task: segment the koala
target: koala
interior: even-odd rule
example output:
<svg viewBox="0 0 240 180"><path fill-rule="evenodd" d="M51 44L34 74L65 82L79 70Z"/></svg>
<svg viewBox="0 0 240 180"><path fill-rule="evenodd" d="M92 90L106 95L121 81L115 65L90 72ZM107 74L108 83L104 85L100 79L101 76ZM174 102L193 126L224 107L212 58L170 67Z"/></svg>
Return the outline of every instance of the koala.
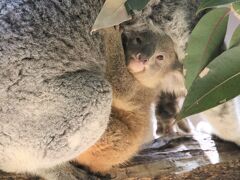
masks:
<svg viewBox="0 0 240 180"><path fill-rule="evenodd" d="M122 48L120 32L118 38L116 32L108 33L105 39L109 39L109 44L113 44L110 42L115 42L112 46L113 52L106 52L111 55L107 64L109 70L106 75L113 89L113 100L110 121L106 130L106 131L98 142L81 154L75 159L75 162L87 167L93 172L105 173L114 166L124 163L132 157L140 148L144 143L150 132L151 126L151 107L159 93L159 87L161 87L161 83L162 77L167 76L167 74L172 68L172 66L176 60L176 55L171 40L164 32L153 29L150 26L142 31L123 32L122 36L123 48ZM121 49L124 49L125 54L119 54L119 51L124 51ZM149 46L149 42L155 42ZM140 47L142 51L138 51ZM106 51L110 51L108 48Z"/></svg>
<svg viewBox="0 0 240 180"><path fill-rule="evenodd" d="M79 171L68 162L97 142L104 132L109 121L112 99L112 88L105 76L106 66L106 59L104 51L103 37L98 33L90 35L90 31L102 5L102 1L96 0L67 0L63 1L53 0L30 1L20 0L0 0L0 7L0 169L7 172L36 174L48 179L85 179L86 172Z"/></svg>
<svg viewBox="0 0 240 180"><path fill-rule="evenodd" d="M160 81L161 83L158 82L159 86L159 95L155 101L156 106L155 110L156 114L158 128L157 129L157 134L171 134L174 132L173 127L175 121L175 117L180 110L179 104L180 98L183 98L186 94L186 90L184 84L184 79L182 71L182 63L178 59L176 53L174 49L174 43L168 35L162 36L161 33L156 33L154 34L144 30L148 27L144 27L140 35L137 30L129 31L125 31L123 35L123 45L127 63L130 71L135 74L139 81L143 81L143 83L153 83L154 80ZM156 58L161 66L162 73L157 77L153 77L150 71L154 71L159 65L157 64L147 65L147 71L145 67L145 74L138 74L138 70L139 72L143 71L144 66L141 64L148 61L146 60ZM181 129L186 132L190 131L186 120L181 120L178 124ZM157 32L157 29L151 21L146 22L146 26L148 25L152 27ZM142 59L142 63L139 63L139 59ZM129 38L131 41L124 40ZM136 59L136 62L132 60L132 59Z"/></svg>

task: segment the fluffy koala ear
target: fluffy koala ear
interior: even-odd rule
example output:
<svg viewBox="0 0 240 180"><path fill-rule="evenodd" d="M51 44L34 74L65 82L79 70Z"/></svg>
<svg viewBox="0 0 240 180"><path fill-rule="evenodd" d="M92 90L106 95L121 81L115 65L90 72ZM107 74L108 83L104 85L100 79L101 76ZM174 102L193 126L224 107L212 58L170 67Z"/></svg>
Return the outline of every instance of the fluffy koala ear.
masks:
<svg viewBox="0 0 240 180"><path fill-rule="evenodd" d="M142 11L141 13L143 14L140 16L146 17L150 15L151 15L152 11L152 6L156 5L160 3L160 0L150 0L146 6Z"/></svg>
<svg viewBox="0 0 240 180"><path fill-rule="evenodd" d="M184 46L179 46L178 44L174 43L174 48L178 58L180 62L184 62L183 61L186 55L185 51L186 47Z"/></svg>
<svg viewBox="0 0 240 180"><path fill-rule="evenodd" d="M142 10L141 15L141 16L146 17L150 15L151 15L152 11L152 6L149 4L147 4L145 8Z"/></svg>

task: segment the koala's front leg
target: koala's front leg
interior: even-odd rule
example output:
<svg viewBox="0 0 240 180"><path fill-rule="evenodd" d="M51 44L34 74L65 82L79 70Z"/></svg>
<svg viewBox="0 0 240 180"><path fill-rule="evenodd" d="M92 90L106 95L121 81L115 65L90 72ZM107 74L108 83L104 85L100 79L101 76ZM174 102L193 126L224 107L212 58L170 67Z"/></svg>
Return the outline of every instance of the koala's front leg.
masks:
<svg viewBox="0 0 240 180"><path fill-rule="evenodd" d="M108 79L112 86L113 92L113 96L118 97L127 97L132 96L134 90L131 88L136 86L136 84L139 84L129 72L126 65L124 52L122 44L121 34L122 33L117 30L113 28L109 28L102 30L102 34L104 38L105 47L105 51L107 63L106 78Z"/></svg>
<svg viewBox="0 0 240 180"><path fill-rule="evenodd" d="M5 109L0 112L1 121L0 122L0 168L7 172L12 172L38 174L39 170L48 169L57 166L73 159L92 145L99 139L104 132L108 124L111 107L112 94L110 85L103 76L94 72L83 70L67 73L62 76L40 82L36 79L26 79L26 85L35 83L38 87L34 92L30 93L30 86L25 94L25 87L18 87L22 93L9 92L9 96L0 96L2 98L0 104L6 104ZM21 101L16 101L16 96L22 96ZM7 108L12 111L8 113ZM59 174L64 174L64 172L59 172ZM71 175L70 177L65 179L71 179Z"/></svg>

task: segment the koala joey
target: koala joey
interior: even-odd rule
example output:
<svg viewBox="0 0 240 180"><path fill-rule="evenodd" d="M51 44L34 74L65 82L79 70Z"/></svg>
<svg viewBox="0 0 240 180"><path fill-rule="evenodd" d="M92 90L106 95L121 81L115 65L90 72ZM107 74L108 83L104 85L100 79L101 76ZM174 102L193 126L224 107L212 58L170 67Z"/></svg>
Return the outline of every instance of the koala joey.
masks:
<svg viewBox="0 0 240 180"><path fill-rule="evenodd" d="M109 56L107 64L107 73L106 75L113 89L113 100L110 121L106 131L98 142L87 150L78 156L75 161L82 165L88 167L91 171L96 172L104 173L115 165L123 163L131 158L138 150L141 145L145 142L150 132L151 126L151 119L152 115L151 106L157 99L161 85L162 78L167 75L171 71L177 60L171 39L164 33L150 27L146 29L138 31L124 32L122 35L123 48L126 55L115 50L121 50L122 46L120 36L116 36L117 32L113 30L105 36L105 40L111 44L111 48L105 50Z"/></svg>
<svg viewBox="0 0 240 180"><path fill-rule="evenodd" d="M173 42L170 37L159 30L156 29L152 23L148 23L151 28L151 31L146 31L142 30L139 33L137 30L128 32L127 30L123 35L123 45L125 53L126 59L126 63L129 70L139 81L149 87L155 86L158 84L159 95L156 99L155 104L156 102L156 115L158 128L157 129L157 134L171 134L174 132L173 127L175 121L175 117L180 109L179 104L180 99L184 97L186 93L184 85L184 80L182 72L182 65L179 61L176 55ZM190 129L186 120L181 120L177 125L179 129L185 132L189 132ZM158 73L154 73L157 69Z"/></svg>

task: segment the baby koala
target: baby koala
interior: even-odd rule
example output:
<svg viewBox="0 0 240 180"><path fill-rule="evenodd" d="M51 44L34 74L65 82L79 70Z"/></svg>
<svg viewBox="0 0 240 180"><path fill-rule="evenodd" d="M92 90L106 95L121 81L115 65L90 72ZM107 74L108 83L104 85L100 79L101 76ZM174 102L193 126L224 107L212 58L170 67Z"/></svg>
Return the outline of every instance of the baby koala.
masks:
<svg viewBox="0 0 240 180"><path fill-rule="evenodd" d="M162 80L172 69L175 65L177 59L173 48L171 39L164 33L153 29L149 26L143 30L127 32L122 33L122 43L120 33L112 28L103 31L104 41L110 46L105 49L107 64L106 76L111 84L113 93L113 98L111 114L108 126L104 134L94 145L74 159L78 163L89 168L93 172L99 172L103 174L114 166L128 161L133 155L137 153L140 147L146 142L151 130L152 118L152 104L155 103L162 85Z"/></svg>
<svg viewBox="0 0 240 180"><path fill-rule="evenodd" d="M181 98L185 97L186 91L184 84L184 79L182 71L183 67L181 63L179 62L175 52L173 42L169 36L158 30L154 29L152 24L152 31L140 31L142 32L134 31L126 32L122 35L123 39L123 45L126 59L126 63L129 71L134 75L137 80L148 87L156 87L156 84L158 84L159 96L155 100L156 105L155 110L157 121L157 134L161 134L165 135L174 133L174 128L175 118L177 114L180 110ZM189 123L185 120L181 120L183 121L178 122L175 128L179 128L177 129L184 132L190 132Z"/></svg>
<svg viewBox="0 0 240 180"><path fill-rule="evenodd" d="M160 90L161 89L163 77L164 77L176 66L177 62L177 58L173 47L173 43L169 37L163 32L159 30L153 28L150 30L148 30L124 32L122 36L123 40L123 46L125 54L126 64L128 69L134 76L137 80L146 86L150 88L156 87Z"/></svg>

